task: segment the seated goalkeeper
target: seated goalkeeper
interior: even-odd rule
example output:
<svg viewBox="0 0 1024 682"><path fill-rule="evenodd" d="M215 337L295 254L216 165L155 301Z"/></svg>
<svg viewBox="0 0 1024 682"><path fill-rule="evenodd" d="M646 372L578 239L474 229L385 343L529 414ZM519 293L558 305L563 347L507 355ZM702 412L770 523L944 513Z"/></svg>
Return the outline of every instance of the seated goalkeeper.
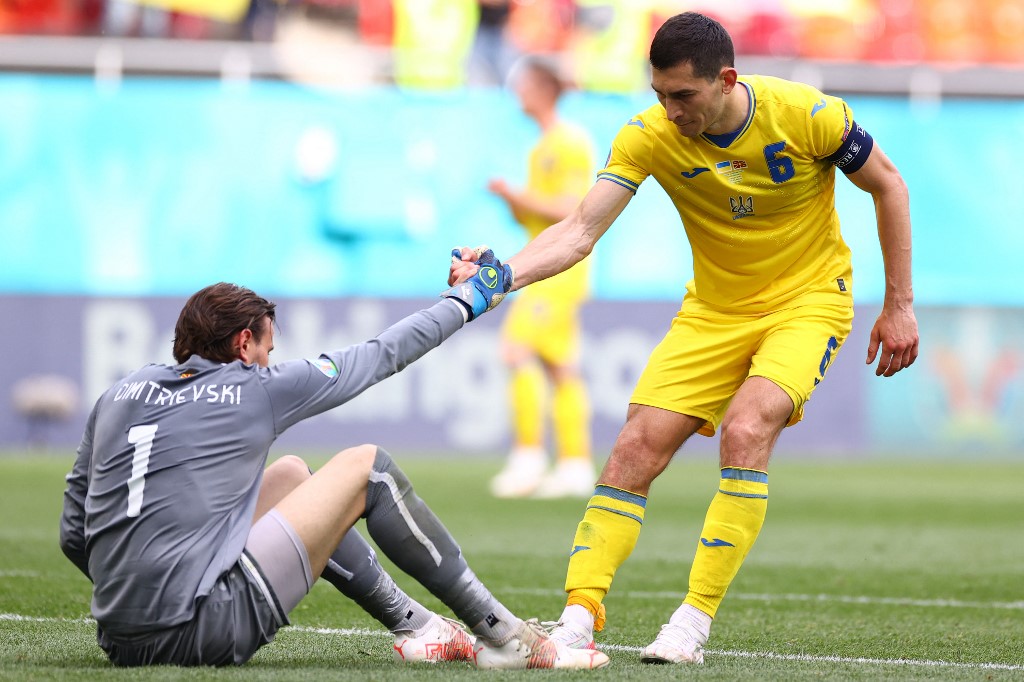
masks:
<svg viewBox="0 0 1024 682"><path fill-rule="evenodd" d="M200 290L185 303L175 328L174 366L150 364L117 383L101 396L91 414L65 491L60 540L64 552L93 583L92 607L99 644L116 666L243 664L288 621L288 615L322 575L400 635L395 644L396 657L471 659L481 668L593 668L608 664L605 654L582 654L549 640L540 627L517 618L493 596L469 568L457 544L384 449L366 444L341 451L314 474L298 457L283 457L264 470L269 449L276 437L295 423L340 405L413 362L498 302L511 286L511 271L483 252L482 276L442 293L443 300L396 323L372 340L308 359L268 366L274 338L275 305L247 289L223 282ZM416 604L394 585L352 525L362 516L374 541L393 562L424 585L470 627L475 637Z"/></svg>

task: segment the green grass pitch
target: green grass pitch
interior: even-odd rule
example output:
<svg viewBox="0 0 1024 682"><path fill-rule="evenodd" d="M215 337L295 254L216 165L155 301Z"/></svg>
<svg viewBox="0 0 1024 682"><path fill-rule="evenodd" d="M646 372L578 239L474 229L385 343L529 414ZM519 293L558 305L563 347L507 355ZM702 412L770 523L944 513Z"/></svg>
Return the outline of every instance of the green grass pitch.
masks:
<svg viewBox="0 0 1024 682"><path fill-rule="evenodd" d="M608 600L609 624L597 641L612 657L611 667L588 675L588 679L969 680L1024 680L1024 462L965 462L916 460L815 462L775 456L768 516L763 532L719 612L702 669L640 665L637 655L679 603L704 514L718 479L714 461L683 454L654 485L639 545L619 572ZM292 624L242 668L118 670L109 665L95 643L87 582L59 552L57 534L63 479L72 457L7 453L0 460L0 679L140 680L161 679L317 680L519 679L584 675L580 673L475 671L467 664L409 668L392 662L388 635L322 580L292 614ZM524 617L556 618L560 611L567 551L584 506L582 501L497 501L488 496L485 483L500 465L497 459L406 457L397 456L418 489L458 539L472 567L507 605ZM395 576L411 594L447 615L443 607L408 577Z"/></svg>

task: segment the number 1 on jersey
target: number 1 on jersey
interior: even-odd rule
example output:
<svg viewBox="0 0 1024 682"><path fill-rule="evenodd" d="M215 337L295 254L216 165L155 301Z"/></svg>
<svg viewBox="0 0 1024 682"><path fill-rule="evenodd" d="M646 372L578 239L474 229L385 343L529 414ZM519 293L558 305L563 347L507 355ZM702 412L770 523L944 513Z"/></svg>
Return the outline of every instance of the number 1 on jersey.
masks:
<svg viewBox="0 0 1024 682"><path fill-rule="evenodd" d="M127 516L134 518L140 515L144 492L145 480L155 435L158 429L158 425L154 424L132 426L128 432L128 442L135 446L132 464L132 471L127 483L128 493Z"/></svg>

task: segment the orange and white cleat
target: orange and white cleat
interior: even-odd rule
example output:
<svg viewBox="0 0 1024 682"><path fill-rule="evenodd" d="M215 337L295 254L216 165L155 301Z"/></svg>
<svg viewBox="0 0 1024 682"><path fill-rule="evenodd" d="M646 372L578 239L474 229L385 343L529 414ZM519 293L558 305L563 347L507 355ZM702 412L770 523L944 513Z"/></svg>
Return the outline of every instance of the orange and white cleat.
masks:
<svg viewBox="0 0 1024 682"><path fill-rule="evenodd" d="M393 647L394 659L399 662L412 663L431 663L451 661L472 661L476 638L465 629L461 623L435 614L423 628L415 631L396 631Z"/></svg>

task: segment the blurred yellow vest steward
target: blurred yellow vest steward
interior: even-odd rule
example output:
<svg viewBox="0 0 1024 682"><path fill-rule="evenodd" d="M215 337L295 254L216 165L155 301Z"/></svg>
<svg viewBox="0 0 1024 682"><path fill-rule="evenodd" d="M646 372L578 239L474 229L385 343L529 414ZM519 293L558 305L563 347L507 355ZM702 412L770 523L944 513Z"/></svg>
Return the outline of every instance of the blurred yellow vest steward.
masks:
<svg viewBox="0 0 1024 682"><path fill-rule="evenodd" d="M396 84L404 87L426 89L452 89L463 85L465 80L465 63L472 45L479 18L479 8L476 0L394 0L394 38L393 43L395 63L394 71Z"/></svg>
<svg viewBox="0 0 1024 682"><path fill-rule="evenodd" d="M649 73L646 63L652 31L652 9L650 0L577 0L577 25L572 44L573 71L578 85L583 89L600 93L629 94L649 88Z"/></svg>
<svg viewBox="0 0 1024 682"><path fill-rule="evenodd" d="M242 20L250 3L250 0L134 0L138 4L162 8L171 11L200 16L214 20L229 23L236 23Z"/></svg>

